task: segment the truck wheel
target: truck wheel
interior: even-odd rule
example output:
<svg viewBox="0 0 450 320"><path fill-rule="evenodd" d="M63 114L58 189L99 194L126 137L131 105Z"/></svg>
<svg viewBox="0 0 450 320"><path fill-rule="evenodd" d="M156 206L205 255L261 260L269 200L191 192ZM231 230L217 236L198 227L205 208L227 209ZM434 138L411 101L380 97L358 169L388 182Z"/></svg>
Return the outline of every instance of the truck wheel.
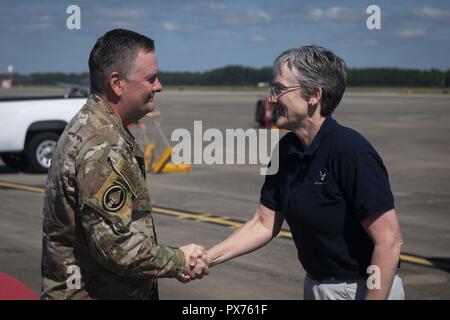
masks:
<svg viewBox="0 0 450 320"><path fill-rule="evenodd" d="M10 153L8 154L3 154L2 153L1 158L5 165L15 170L21 170L25 167L26 161L25 157L23 154L19 153Z"/></svg>
<svg viewBox="0 0 450 320"><path fill-rule="evenodd" d="M36 135L31 139L26 148L26 155L28 159L30 168L33 172L46 173L50 167L51 161L52 156L56 148L57 143L59 136L54 133L41 133Z"/></svg>

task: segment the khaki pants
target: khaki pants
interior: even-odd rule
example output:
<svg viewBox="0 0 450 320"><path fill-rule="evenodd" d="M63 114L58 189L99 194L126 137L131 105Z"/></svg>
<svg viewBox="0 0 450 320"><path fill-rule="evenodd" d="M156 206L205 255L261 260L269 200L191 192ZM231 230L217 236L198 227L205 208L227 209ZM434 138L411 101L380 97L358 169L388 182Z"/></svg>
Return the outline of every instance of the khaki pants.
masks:
<svg viewBox="0 0 450 320"><path fill-rule="evenodd" d="M323 280L319 282L312 278L307 273L304 283L304 300L361 300L365 299L365 296L368 289L365 279L348 281L328 280ZM402 281L400 277L396 274L388 299L391 300L404 300L405 298Z"/></svg>

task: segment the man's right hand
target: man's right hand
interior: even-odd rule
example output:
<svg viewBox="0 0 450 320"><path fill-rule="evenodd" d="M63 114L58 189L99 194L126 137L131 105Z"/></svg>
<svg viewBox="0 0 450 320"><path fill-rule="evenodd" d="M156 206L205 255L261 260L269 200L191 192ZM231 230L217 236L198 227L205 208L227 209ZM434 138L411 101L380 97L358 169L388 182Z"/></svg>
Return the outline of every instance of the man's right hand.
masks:
<svg viewBox="0 0 450 320"><path fill-rule="evenodd" d="M201 279L204 275L208 275L208 259L204 247L194 244L191 244L180 247L180 250L184 252L185 258L185 262L184 269L181 275L177 279L181 282L188 282L195 279Z"/></svg>

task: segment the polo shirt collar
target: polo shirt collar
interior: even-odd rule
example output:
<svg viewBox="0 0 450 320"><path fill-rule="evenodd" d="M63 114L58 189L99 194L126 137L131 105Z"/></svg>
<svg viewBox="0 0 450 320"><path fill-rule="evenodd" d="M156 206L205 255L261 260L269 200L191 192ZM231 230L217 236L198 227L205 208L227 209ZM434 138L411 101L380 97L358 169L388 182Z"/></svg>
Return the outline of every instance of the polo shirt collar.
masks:
<svg viewBox="0 0 450 320"><path fill-rule="evenodd" d="M294 142L289 145L288 151L288 155L295 154L299 155L302 159L305 156L313 156L319 147L324 137L330 132L338 126L337 122L330 116L325 118L325 120L321 126L312 143L305 149L300 141L295 134L293 136Z"/></svg>

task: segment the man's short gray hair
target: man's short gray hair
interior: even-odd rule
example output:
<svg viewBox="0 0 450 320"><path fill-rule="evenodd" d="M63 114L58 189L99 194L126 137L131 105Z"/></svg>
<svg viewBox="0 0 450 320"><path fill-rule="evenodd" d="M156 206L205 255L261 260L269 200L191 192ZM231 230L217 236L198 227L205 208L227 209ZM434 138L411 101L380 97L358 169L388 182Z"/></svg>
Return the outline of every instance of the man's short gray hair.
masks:
<svg viewBox="0 0 450 320"><path fill-rule="evenodd" d="M312 45L289 49L276 58L273 68L273 72L274 78L280 75L284 64L292 71L296 71L298 75L298 82L301 87L302 97L307 100L320 88L322 88L321 109L320 111L322 116L330 116L338 105L345 91L347 79L347 70L345 62L338 56L329 50L319 46Z"/></svg>

